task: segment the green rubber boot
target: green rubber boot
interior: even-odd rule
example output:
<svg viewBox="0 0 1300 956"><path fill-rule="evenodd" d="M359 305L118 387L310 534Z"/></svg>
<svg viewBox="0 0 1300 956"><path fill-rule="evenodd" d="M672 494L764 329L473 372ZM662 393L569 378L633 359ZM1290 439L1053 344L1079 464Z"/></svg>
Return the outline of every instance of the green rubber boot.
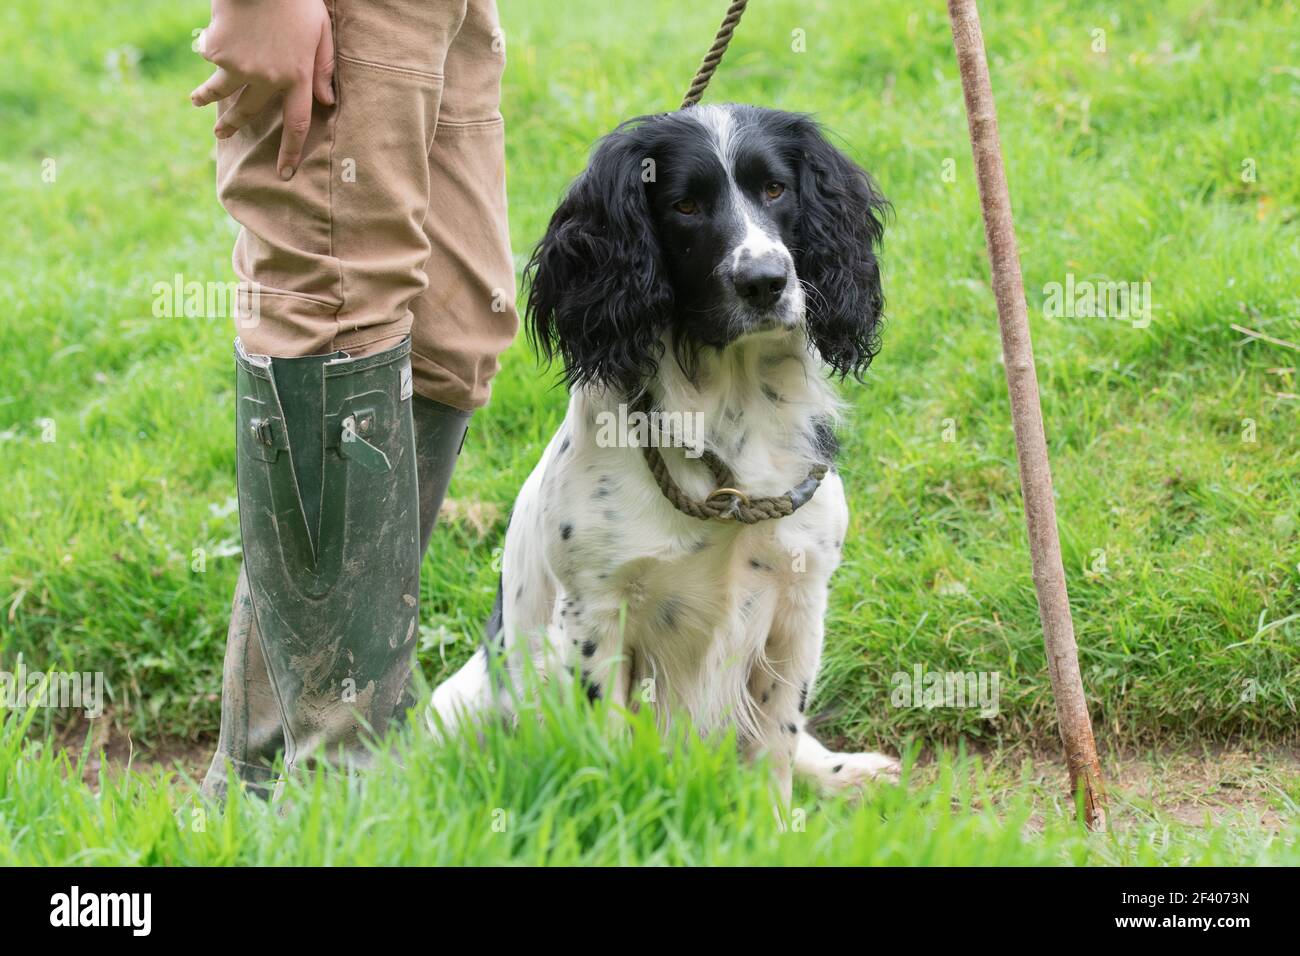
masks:
<svg viewBox="0 0 1300 956"><path fill-rule="evenodd" d="M268 796L275 779L273 765L281 752L287 753L283 718L264 658L246 570L241 568L228 636L224 673L221 730L217 750L203 784L204 794L219 799L225 796L228 764L251 791ZM419 555L426 549L472 414L415 395L411 403L415 439L419 503ZM403 713L412 703L409 678L405 684L396 710Z"/></svg>
<svg viewBox="0 0 1300 956"><path fill-rule="evenodd" d="M463 445L472 413L460 410L426 398L417 394L413 398L412 407L417 455L420 521L420 554L426 552L460 452Z"/></svg>
<svg viewBox="0 0 1300 956"><path fill-rule="evenodd" d="M285 360L248 356L237 343L237 465L241 532L246 572L264 658L281 715L286 770L291 771L300 759L319 752L352 768L367 763L366 737L382 735L409 704L409 685L417 632L419 593L418 493L411 408L409 342L356 360L344 353Z"/></svg>

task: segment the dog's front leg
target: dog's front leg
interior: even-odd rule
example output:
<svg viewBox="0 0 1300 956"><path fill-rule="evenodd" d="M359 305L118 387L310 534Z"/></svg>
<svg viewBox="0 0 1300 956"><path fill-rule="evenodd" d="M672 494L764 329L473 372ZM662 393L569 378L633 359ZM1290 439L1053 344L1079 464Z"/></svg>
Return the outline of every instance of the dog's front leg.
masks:
<svg viewBox="0 0 1300 956"><path fill-rule="evenodd" d="M823 645L827 592L823 583L810 582L808 587L792 589L778 606L767 648L767 657L775 674L767 677L756 699L770 710L770 719L780 723L790 748L793 771L813 781L822 792L831 793L856 790L877 779L897 781L900 770L898 759L875 752L841 753L829 751L806 730L808 703L812 694ZM764 704L763 692L769 696Z"/></svg>
<svg viewBox="0 0 1300 956"><path fill-rule="evenodd" d="M567 647L569 671L580 683L590 701L607 700L618 708L627 708L630 677L630 660L625 650L622 620L618 610L602 608L599 604L585 604L575 597L561 598L560 619L564 634L563 646Z"/></svg>
<svg viewBox="0 0 1300 956"><path fill-rule="evenodd" d="M803 731L806 703L816 672L823 636L822 615L825 609L825 594L803 592L799 602L785 602L777 607L765 646L764 665L754 668L750 677L749 692L756 705L760 738L757 750L767 754L772 766L776 796L780 806L779 812L788 810L792 796L792 781L799 739Z"/></svg>

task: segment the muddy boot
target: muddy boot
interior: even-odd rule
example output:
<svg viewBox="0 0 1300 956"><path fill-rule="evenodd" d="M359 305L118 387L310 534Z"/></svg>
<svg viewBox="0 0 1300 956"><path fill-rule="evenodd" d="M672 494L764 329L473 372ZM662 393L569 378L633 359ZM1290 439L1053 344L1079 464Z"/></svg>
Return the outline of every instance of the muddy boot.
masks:
<svg viewBox="0 0 1300 956"><path fill-rule="evenodd" d="M224 672L221 734L213 761L202 786L204 794L219 799L225 795L228 761L251 791L269 797L274 779L273 764L284 748L281 717L264 661L245 572L241 569L228 637ZM418 473L420 554L425 553L472 414L414 395L412 405ZM414 704L408 686L398 710L405 710Z"/></svg>
<svg viewBox="0 0 1300 956"><path fill-rule="evenodd" d="M251 792L270 797L275 778L274 762L283 750L284 742L280 712L263 657L246 574L241 568L231 612L224 666L220 734L215 754L202 784L202 792L209 798L220 800L226 796L229 764Z"/></svg>
<svg viewBox="0 0 1300 956"><path fill-rule="evenodd" d="M317 752L352 769L369 763L368 739L382 735L407 707L418 620L419 502L411 405L409 341L382 353L355 359L343 354L286 359L247 355L237 343L237 458L240 519L246 571L263 654L281 716L286 770Z"/></svg>

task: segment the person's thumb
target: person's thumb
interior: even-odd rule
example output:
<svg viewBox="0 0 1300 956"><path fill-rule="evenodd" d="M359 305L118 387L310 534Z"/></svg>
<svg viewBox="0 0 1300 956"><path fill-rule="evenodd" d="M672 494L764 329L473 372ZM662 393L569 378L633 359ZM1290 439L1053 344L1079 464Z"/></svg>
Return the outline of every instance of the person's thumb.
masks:
<svg viewBox="0 0 1300 956"><path fill-rule="evenodd" d="M330 20L327 16L323 21L320 39L316 50L313 74L313 92L316 99L324 105L334 105L335 99L332 83L335 60L331 26Z"/></svg>

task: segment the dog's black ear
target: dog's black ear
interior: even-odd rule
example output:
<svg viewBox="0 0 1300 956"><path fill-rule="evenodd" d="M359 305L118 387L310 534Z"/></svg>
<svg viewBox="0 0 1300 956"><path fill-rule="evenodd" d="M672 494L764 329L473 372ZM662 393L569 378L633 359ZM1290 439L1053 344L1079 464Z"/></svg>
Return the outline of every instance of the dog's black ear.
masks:
<svg viewBox="0 0 1300 956"><path fill-rule="evenodd" d="M560 356L569 385L598 385L632 395L656 369L662 354L662 336L671 321L673 301L648 203L644 173L649 153L638 131L644 117L623 124L599 143L586 170L570 187L524 271L528 288L526 321L530 340L548 362Z"/></svg>
<svg viewBox="0 0 1300 956"><path fill-rule="evenodd" d="M796 264L799 277L807 289L807 322L810 338L825 362L841 376L861 376L879 349L884 299L877 256L883 237L883 221L889 206L870 176L833 146L812 119L800 115L795 122L800 211Z"/></svg>

